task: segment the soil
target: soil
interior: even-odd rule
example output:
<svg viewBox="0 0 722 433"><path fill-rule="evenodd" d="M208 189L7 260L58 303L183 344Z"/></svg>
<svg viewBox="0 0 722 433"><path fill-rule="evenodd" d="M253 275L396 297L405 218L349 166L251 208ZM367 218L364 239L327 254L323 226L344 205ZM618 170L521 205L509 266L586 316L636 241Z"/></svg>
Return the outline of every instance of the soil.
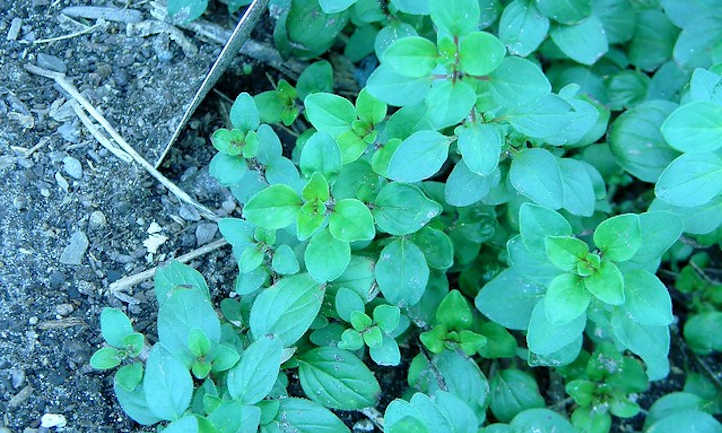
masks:
<svg viewBox="0 0 722 433"><path fill-rule="evenodd" d="M107 22L91 32L68 39L39 44L32 41L74 33L93 22L60 20L61 9L76 5L131 7L150 19L150 3L144 0L0 0L0 159L0 414L0 433L41 433L49 430L39 425L43 414L61 414L68 420L64 432L147 432L124 416L112 393L112 375L95 371L88 365L89 355L102 344L98 329L98 315L105 305L124 309L140 331L153 335L156 309L151 281L130 288L121 299L109 293L107 285L123 277L140 272L208 242L208 224L137 166L120 161L98 144L65 103L69 97L50 80L29 74L22 66L29 63L65 68L67 76L145 158L152 162L160 155L184 109L221 49L217 44L185 34L198 51L192 56L162 33L145 37L128 35L126 23ZM230 194L208 175L207 167L213 152L207 137L224 123L228 103L216 93L211 93L199 108L182 136L165 159L161 171L185 191L222 216L238 211ZM240 56L216 88L229 95L268 89L265 67ZM205 276L216 297L227 293L237 271L228 249L221 249L189 263ZM406 369L377 369L384 391L381 408L402 391ZM80 264L64 264L61 257L72 239L87 238L87 249L80 248ZM144 244L152 224L168 239L152 254ZM657 394L682 388L679 373L653 387ZM231 29L234 19L218 8L213 20ZM15 18L23 20L17 40L5 39ZM350 426L360 419L358 413L338 413ZM255 33L256 38L268 39L268 24ZM253 64L252 75L243 74L243 63ZM23 149L36 148L29 157ZM643 400L645 408L655 399ZM617 431L629 431L624 424Z"/></svg>

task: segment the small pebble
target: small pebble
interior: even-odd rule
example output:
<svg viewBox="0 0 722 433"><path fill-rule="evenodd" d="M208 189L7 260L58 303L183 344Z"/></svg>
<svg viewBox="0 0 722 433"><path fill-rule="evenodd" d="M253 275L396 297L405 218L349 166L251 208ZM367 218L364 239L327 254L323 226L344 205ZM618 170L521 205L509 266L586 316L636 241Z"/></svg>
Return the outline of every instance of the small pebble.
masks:
<svg viewBox="0 0 722 433"><path fill-rule="evenodd" d="M39 53L37 57L37 62L40 67L61 73L65 73L67 70L65 63L59 58L55 56L43 53Z"/></svg>
<svg viewBox="0 0 722 433"><path fill-rule="evenodd" d="M37 317L33 316L28 319L28 323L33 326L37 324L39 320Z"/></svg>
<svg viewBox="0 0 722 433"><path fill-rule="evenodd" d="M69 185L68 181L64 178L60 172L56 172L55 174L55 178L58 185L63 191L68 192L69 190Z"/></svg>
<svg viewBox="0 0 722 433"><path fill-rule="evenodd" d="M212 240L216 233L218 229L217 225L214 223L202 223L197 226L196 231L196 241L198 246L206 244Z"/></svg>
<svg viewBox="0 0 722 433"><path fill-rule="evenodd" d="M16 40L20 32L22 24L22 19L15 17L12 21L7 35L7 39L8 41L12 41Z"/></svg>
<svg viewBox="0 0 722 433"><path fill-rule="evenodd" d="M64 415L47 413L41 417L41 427L50 428L56 427L61 428L67 426L67 421Z"/></svg>
<svg viewBox="0 0 722 433"><path fill-rule="evenodd" d="M195 207L189 205L183 204L179 210L179 216L187 221L199 221L201 217L198 211Z"/></svg>
<svg viewBox="0 0 722 433"><path fill-rule="evenodd" d="M67 278L67 277L62 271L55 270L50 274L49 281L49 285L51 289L59 289L63 285Z"/></svg>
<svg viewBox="0 0 722 433"><path fill-rule="evenodd" d="M15 197L13 201L13 205L17 210L21 210L26 208L27 204L27 202L25 198L21 196L17 196L19 197Z"/></svg>
<svg viewBox="0 0 722 433"><path fill-rule="evenodd" d="M83 172L82 165L78 159L69 156L63 157L63 168L66 173L70 176L76 179L81 179Z"/></svg>
<svg viewBox="0 0 722 433"><path fill-rule="evenodd" d="M92 212L89 218L89 227L95 229L100 228L106 225L107 221L106 217L102 211L98 210Z"/></svg>
<svg viewBox="0 0 722 433"><path fill-rule="evenodd" d="M67 141L74 143L78 142L79 138L80 132L75 122L69 121L60 126L57 130L61 137Z"/></svg>
<svg viewBox="0 0 722 433"><path fill-rule="evenodd" d="M18 389L24 384L26 376L24 370L19 368L12 368L10 371L11 381L13 388Z"/></svg>
<svg viewBox="0 0 722 433"><path fill-rule="evenodd" d="M77 231L71 235L69 243L63 251L60 257L60 262L64 264L73 265L77 265L81 264L84 255L89 245L88 239L85 233L81 231Z"/></svg>
<svg viewBox="0 0 722 433"><path fill-rule="evenodd" d="M72 304L65 303L57 305L55 309L57 314L61 316L66 316L70 314L74 311L74 308Z"/></svg>
<svg viewBox="0 0 722 433"><path fill-rule="evenodd" d="M373 423L368 419L363 419L356 422L353 426L353 432L358 432L359 433L366 432L370 432L374 431L375 428Z"/></svg>

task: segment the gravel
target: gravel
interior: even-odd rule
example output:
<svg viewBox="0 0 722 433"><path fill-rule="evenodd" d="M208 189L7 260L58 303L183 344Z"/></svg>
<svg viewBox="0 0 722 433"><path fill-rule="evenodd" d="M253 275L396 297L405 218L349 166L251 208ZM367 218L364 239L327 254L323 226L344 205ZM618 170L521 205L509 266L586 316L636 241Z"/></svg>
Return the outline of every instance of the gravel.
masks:
<svg viewBox="0 0 722 433"><path fill-rule="evenodd" d="M68 244L63 251L60 257L60 263L71 265L80 265L84 255L89 245L88 239L85 233L81 231L76 231L71 236Z"/></svg>
<svg viewBox="0 0 722 433"><path fill-rule="evenodd" d="M83 172L82 166L79 160L70 156L68 156L63 159L63 168L66 173L75 179L81 179Z"/></svg>
<svg viewBox="0 0 722 433"><path fill-rule="evenodd" d="M204 245L210 242L214 237L218 229L217 225L214 223L202 223L197 226L195 234L196 234L196 242L198 246Z"/></svg>

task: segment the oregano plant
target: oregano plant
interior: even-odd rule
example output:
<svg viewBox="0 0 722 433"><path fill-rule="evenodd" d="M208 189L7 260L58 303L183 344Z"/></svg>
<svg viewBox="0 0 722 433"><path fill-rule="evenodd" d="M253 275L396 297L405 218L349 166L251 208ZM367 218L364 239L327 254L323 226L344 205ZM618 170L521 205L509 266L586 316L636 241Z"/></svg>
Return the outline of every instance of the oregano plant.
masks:
<svg viewBox="0 0 722 433"><path fill-rule="evenodd" d="M721 433L719 379L706 368L670 364L670 349L697 358L722 349L717 333L722 320L721 283L705 270L720 261L722 215L722 15L716 1L549 0L272 0L275 45L282 55L309 62L300 76L279 76L273 87L254 95L241 91L230 108L227 124L208 137L216 152L207 170L241 205L240 213L218 220L219 231L232 247L227 258L238 265L237 277L212 291L198 272L176 261L163 266L156 272L157 326L146 340L121 310L104 309L100 328L107 344L91 357L93 368L116 369L113 390L130 418L168 433L351 432L352 420L364 415L386 433L607 433L622 422L633 431L667 433L680 430ZM685 388L652 401L644 396L674 370L687 369ZM348 89L338 78L352 75L359 89ZM203 9L187 1L190 19Z"/></svg>

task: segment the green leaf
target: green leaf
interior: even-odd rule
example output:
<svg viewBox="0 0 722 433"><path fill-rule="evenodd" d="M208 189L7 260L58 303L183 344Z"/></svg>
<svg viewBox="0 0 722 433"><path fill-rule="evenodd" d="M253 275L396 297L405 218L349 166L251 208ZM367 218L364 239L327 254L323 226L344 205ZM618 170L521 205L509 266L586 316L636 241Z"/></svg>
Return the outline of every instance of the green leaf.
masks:
<svg viewBox="0 0 722 433"><path fill-rule="evenodd" d="M167 4L168 15L182 22L188 22L194 20L202 15L205 11L208 4L208 0L170 0Z"/></svg>
<svg viewBox="0 0 722 433"><path fill-rule="evenodd" d="M211 342L202 330L198 328L193 328L190 332L188 336L188 343L187 345L192 354L197 357L201 357L207 354L211 347Z"/></svg>
<svg viewBox="0 0 722 433"><path fill-rule="evenodd" d="M219 342L221 334L220 322L216 313L209 301L201 291L195 288L190 288L179 287L172 291L169 299L159 307L157 324L159 341L168 352L183 363L186 367L190 367L196 357L189 347L189 338L194 329L202 331L211 342Z"/></svg>
<svg viewBox="0 0 722 433"><path fill-rule="evenodd" d="M523 278L513 269L505 269L490 281L484 285L475 298L475 307L487 317L497 323L507 328L515 330L526 330L533 310L535 306L544 293L544 287L533 283Z"/></svg>
<svg viewBox="0 0 722 433"><path fill-rule="evenodd" d="M377 365L386 366L396 366L400 364L401 358L399 347L395 339L385 334L381 344L374 347L369 347L369 354L372 359Z"/></svg>
<svg viewBox="0 0 722 433"><path fill-rule="evenodd" d="M580 277L570 273L565 273L556 277L550 283L545 298L545 311L548 321L553 324L560 325L568 323L577 318L586 311L591 299L589 292L586 289Z"/></svg>
<svg viewBox="0 0 722 433"><path fill-rule="evenodd" d="M350 128L351 124L356 118L354 106L345 98L329 93L314 93L306 97L304 101L305 114L310 123L319 131L324 132L335 138Z"/></svg>
<svg viewBox="0 0 722 433"><path fill-rule="evenodd" d="M430 76L417 78L413 78L404 76L395 72L391 66L382 64L374 70L367 80L366 89L371 95L388 104L394 106L404 106L416 104L422 101L430 89L432 80Z"/></svg>
<svg viewBox="0 0 722 433"><path fill-rule="evenodd" d="M623 214L608 219L599 224L594 232L593 239L595 244L602 252L607 259L617 262L621 262L631 259L642 246L642 239L639 219L638 215L632 214Z"/></svg>
<svg viewBox="0 0 722 433"><path fill-rule="evenodd" d="M632 269L624 272L624 288L626 301L624 307L631 319L643 325L654 326L665 326L671 324L674 319L672 312L672 305L670 297L666 287L655 275L647 271L640 269Z"/></svg>
<svg viewBox="0 0 722 433"><path fill-rule="evenodd" d="M684 326L684 334L685 340L689 346L693 351L702 355L706 355L716 351L722 351L722 339L718 331L722 325L722 312L716 311L708 311L701 313L692 315L686 322Z"/></svg>
<svg viewBox="0 0 722 433"><path fill-rule="evenodd" d="M594 167L585 162L570 158L560 158L558 162L562 179L563 187L563 208L576 215L591 217L595 211L596 198L593 181L589 171L597 172Z"/></svg>
<svg viewBox="0 0 722 433"><path fill-rule="evenodd" d="M413 134L402 142L398 147L391 158L387 171L387 176L395 181L412 183L420 181L430 177L438 171L446 160L448 155L449 139L445 136L435 131L420 131Z"/></svg>
<svg viewBox="0 0 722 433"><path fill-rule="evenodd" d="M499 128L495 125L482 123L483 124L471 124L460 127L455 130L455 133L458 137L457 145L467 167L474 173L484 176L491 174L496 168L498 164L502 146L504 142L504 138Z"/></svg>
<svg viewBox="0 0 722 433"><path fill-rule="evenodd" d="M324 132L315 132L308 140L305 144L301 153L299 164L302 173L307 177L311 176L314 172L320 172L327 178L331 178L337 174L340 170L342 165L342 155L338 145L334 139L328 134Z"/></svg>
<svg viewBox="0 0 722 433"><path fill-rule="evenodd" d="M117 348L125 348L124 340L126 337L134 332L132 325L128 317L121 310L113 308L105 307L102 311L100 317L100 324L102 336L108 344Z"/></svg>
<svg viewBox="0 0 722 433"><path fill-rule="evenodd" d="M563 216L554 211L542 206L527 202L521 205L519 211L519 225L521 237L524 244L529 251L539 254L545 254L545 238L548 236L568 236L572 235L571 225Z"/></svg>
<svg viewBox="0 0 722 433"><path fill-rule="evenodd" d="M144 376L143 387L148 407L153 414L159 418L166 420L174 420L180 418L188 407L192 398L193 384L192 379L186 367L159 344L155 344L151 350L146 363L146 372Z"/></svg>
<svg viewBox="0 0 722 433"><path fill-rule="evenodd" d="M457 290L452 290L444 297L437 308L435 316L436 322L443 325L450 330L459 330L468 329L471 327L473 316L468 303L462 294Z"/></svg>
<svg viewBox="0 0 722 433"><path fill-rule="evenodd" d="M380 289L387 301L397 306L412 306L419 302L426 288L429 276L429 269L422 251L411 241L402 238L393 241L382 250L375 269L375 275Z"/></svg>
<svg viewBox="0 0 722 433"><path fill-rule="evenodd" d="M268 429L268 432L276 432L291 431L299 433L351 433L347 426L330 411L319 404L312 401L298 398L285 398L280 400L280 406L279 410L271 424L264 426L263 429Z"/></svg>
<svg viewBox="0 0 722 433"><path fill-rule="evenodd" d="M576 429L562 416L555 412L544 408L535 408L523 411L514 417L510 424L516 431L525 432L556 433L575 433Z"/></svg>
<svg viewBox="0 0 722 433"><path fill-rule="evenodd" d="M430 15L434 24L440 31L448 33L454 36L463 36L473 31L477 30L480 17L480 9L478 0L429 0Z"/></svg>
<svg viewBox="0 0 722 433"><path fill-rule="evenodd" d="M489 82L492 97L495 103L504 107L515 107L530 103L551 92L551 85L542 71L537 65L526 59L508 56L504 58L500 66L491 73Z"/></svg>
<svg viewBox="0 0 722 433"><path fill-rule="evenodd" d="M331 409L348 410L356 410L375 405L378 394L381 392L380 386L373 374L357 357L350 352L331 347L324 347L311 350L298 357L299 369L299 379L304 392L313 400Z"/></svg>
<svg viewBox="0 0 722 433"><path fill-rule="evenodd" d="M547 319L546 310L546 298L539 301L532 311L526 338L529 349L533 352L540 355L549 355L561 349L567 345L573 342L582 335L586 322L587 314L582 314L573 320L567 323L558 325L552 323Z"/></svg>
<svg viewBox="0 0 722 433"><path fill-rule="evenodd" d="M569 272L576 270L578 263L586 258L589 248L585 242L572 236L547 236L544 241L545 251L548 259L561 270Z"/></svg>
<svg viewBox="0 0 722 433"><path fill-rule="evenodd" d="M515 0L505 6L499 22L499 36L506 46L511 54L523 57L527 56L537 49L546 37L549 27L549 19L540 13L532 0Z"/></svg>
<svg viewBox="0 0 722 433"><path fill-rule="evenodd" d="M661 129L665 139L674 148L683 152L698 153L713 152L722 146L722 105L716 103L704 101L695 101L681 106L672 112L662 125Z"/></svg>
<svg viewBox="0 0 722 433"><path fill-rule="evenodd" d="M159 267L154 278L154 282L156 298L159 305L163 305L170 297L173 293L173 289L179 286L195 287L203 293L206 299L210 299L209 290L205 280L201 274L191 267L173 259L169 264ZM242 226L234 224L236 222L242 222L242 220L228 219L219 221L219 227L222 232L227 231L231 231L240 230ZM227 237L224 232L224 235L234 247L236 239Z"/></svg>
<svg viewBox="0 0 722 433"><path fill-rule="evenodd" d="M519 413L526 409L545 407L544 398L540 395L536 380L527 373L513 368L502 370L493 375L490 381L490 407L492 412L497 419L502 422L509 422Z"/></svg>
<svg viewBox="0 0 722 433"><path fill-rule="evenodd" d="M658 380L664 378L669 372L669 364L668 355L670 344L670 339L669 328L666 326L648 326L639 324L630 319L623 310L617 309L612 315L611 324L615 337L628 349L639 356L643 359L647 367L646 373L650 380Z"/></svg>
<svg viewBox="0 0 722 433"><path fill-rule="evenodd" d="M455 125L467 117L476 102L477 98L476 92L472 86L461 80L454 81L450 80L441 80L433 83L430 91L426 96L426 103L428 107L434 107L426 113L430 122L434 127L434 129L442 129L448 126Z"/></svg>
<svg viewBox="0 0 722 433"><path fill-rule="evenodd" d="M254 130L259 127L260 120L259 113L255 103L253 97L244 91L243 93L239 94L232 106L229 114L230 120L234 128L242 129L242 131Z"/></svg>
<svg viewBox="0 0 722 433"><path fill-rule="evenodd" d="M652 71L656 69L672 57L672 52L680 30L669 20L663 11L656 9L647 9L637 12L637 18L636 31L629 47L629 57L632 64L646 71Z"/></svg>
<svg viewBox="0 0 722 433"><path fill-rule="evenodd" d="M325 290L307 274L299 274L280 279L276 284L262 291L255 299L250 313L250 328L255 339L271 334L277 337L285 347L293 345L308 329L320 310Z"/></svg>
<svg viewBox="0 0 722 433"><path fill-rule="evenodd" d="M667 101L647 101L624 112L612 123L609 133L610 148L618 163L635 177L647 182L655 182L666 166L679 154L667 144L660 130L663 120L675 109L675 104Z"/></svg>
<svg viewBox="0 0 722 433"><path fill-rule="evenodd" d="M509 174L509 179L516 190L523 195L540 205L554 209L560 208L563 203L563 186L558 161L556 157L546 150L537 148L523 150L514 157Z"/></svg>
<svg viewBox="0 0 722 433"><path fill-rule="evenodd" d="M350 322L351 315L354 311L363 312L365 308L364 305L364 299L357 293L353 290L345 287L340 287L337 292L334 300L336 312L337 312L340 318L347 322Z"/></svg>
<svg viewBox="0 0 722 433"><path fill-rule="evenodd" d="M597 16L603 24L609 44L623 43L629 41L634 35L637 14L630 14L629 11L632 6L628 0L596 0L592 2L593 15Z"/></svg>
<svg viewBox="0 0 722 433"><path fill-rule="evenodd" d="M561 273L562 271L548 260L543 249L532 252L522 243L521 236L515 236L508 240L506 245L510 266L521 276L534 283L546 286L550 283L552 279Z"/></svg>
<svg viewBox="0 0 722 433"><path fill-rule="evenodd" d="M462 38L459 47L459 58L461 70L468 74L481 76L489 74L500 65L506 53L506 49L499 39L490 33L484 32L473 32Z"/></svg>
<svg viewBox="0 0 722 433"><path fill-rule="evenodd" d="M257 431L261 416L261 411L257 406L244 405L237 401L224 401L207 416L208 421L217 429L219 433L254 433Z"/></svg>
<svg viewBox="0 0 722 433"><path fill-rule="evenodd" d="M94 369L103 370L111 369L118 366L123 361L123 356L119 350L112 347L103 347L95 352L90 359L90 364Z"/></svg>
<svg viewBox="0 0 722 433"><path fill-rule="evenodd" d="M288 186L281 184L276 184L266 188L254 195L244 207L243 213L247 220L256 225L270 230L283 228L293 223L295 220L302 203L298 193Z"/></svg>
<svg viewBox="0 0 722 433"><path fill-rule="evenodd" d="M273 254L272 263L272 267L275 272L282 275L289 275L297 273L300 268L296 255L290 246L284 244L276 248Z"/></svg>
<svg viewBox="0 0 722 433"><path fill-rule="evenodd" d="M331 64L325 60L319 60L306 67L299 77L296 85L296 89L298 93L298 98L302 100L311 93L332 92L333 88L333 70Z"/></svg>
<svg viewBox="0 0 722 433"><path fill-rule="evenodd" d="M573 119L573 106L563 98L550 94L542 97L533 102L512 108L505 116L516 131L524 135L534 138L542 138L549 137L559 133L564 130Z"/></svg>
<svg viewBox="0 0 722 433"><path fill-rule="evenodd" d="M419 15L427 15L430 13L428 0L391 0L391 3L402 12L410 14Z"/></svg>
<svg viewBox="0 0 722 433"><path fill-rule="evenodd" d="M395 306L382 304L376 307L373 312L373 319L374 321L384 333L389 334L393 332L399 326L400 316L400 309Z"/></svg>
<svg viewBox="0 0 722 433"><path fill-rule="evenodd" d="M433 218L440 214L442 210L441 206L434 201L427 198L419 188L413 185L401 183L389 183L384 186L376 197L372 211L374 219L380 230L392 235L401 236L410 234L419 230Z"/></svg>
<svg viewBox="0 0 722 433"><path fill-rule="evenodd" d="M213 158L209 166L209 174L213 177L223 186L231 186L239 183L248 170L245 160L240 156L233 156L218 152Z"/></svg>
<svg viewBox="0 0 722 433"><path fill-rule="evenodd" d="M342 274L350 262L350 247L348 242L334 238L327 228L318 232L312 237L307 246L304 256L304 260L309 273L315 280L321 283L334 280Z"/></svg>
<svg viewBox="0 0 722 433"><path fill-rule="evenodd" d="M251 272L256 269L262 264L265 257L265 253L260 245L250 245L242 253L238 263L241 273L247 273Z"/></svg>
<svg viewBox="0 0 722 433"><path fill-rule="evenodd" d="M454 249L452 241L443 231L427 226L425 226L413 235L411 239L422 251L430 268L440 270L444 270L449 268L453 265L454 259Z"/></svg>
<svg viewBox="0 0 722 433"><path fill-rule="evenodd" d="M717 153L688 153L676 158L661 174L655 188L655 193L657 197L674 206L687 207L692 207L706 204L715 198L722 190L722 156Z"/></svg>
<svg viewBox="0 0 722 433"><path fill-rule="evenodd" d="M573 60L583 64L589 65L593 64L608 51L608 43L605 31L600 20L595 16L592 15L575 24L567 26L563 25L552 29L550 33L551 38L561 51Z"/></svg>
<svg viewBox="0 0 722 433"><path fill-rule="evenodd" d="M463 160L457 162L452 171L447 178L444 191L444 198L447 203L453 206L462 207L468 206L478 202L488 195L492 187L499 183L500 179L500 175L499 171L495 171L487 176L482 176L471 171Z"/></svg>
<svg viewBox="0 0 722 433"><path fill-rule="evenodd" d="M584 278L585 287L596 297L604 303L612 305L621 305L625 302L624 281L623 275L618 268L612 261L604 259L598 269L588 277Z"/></svg>
<svg viewBox="0 0 722 433"><path fill-rule="evenodd" d="M409 36L397 40L384 52L382 60L384 63L390 65L396 73L408 77L416 78L425 77L431 74L436 65L438 55L436 45L432 42L425 38L417 36Z"/></svg>
<svg viewBox="0 0 722 433"><path fill-rule="evenodd" d="M342 241L351 242L363 240L373 240L375 236L375 231L373 217L367 206L360 201L355 199L345 199L337 201L329 219L329 229L331 234L337 239Z"/></svg>
<svg viewBox="0 0 722 433"><path fill-rule="evenodd" d="M568 0L564 1L546 0L536 0L537 8L547 17L563 24L575 24L591 14L591 0Z"/></svg>
<svg viewBox="0 0 722 433"><path fill-rule="evenodd" d="M367 122L373 125L376 125L385 119L387 112L387 105L373 96L364 88L359 93L356 100L356 113L360 120Z"/></svg>
<svg viewBox="0 0 722 433"><path fill-rule="evenodd" d="M319 0L319 3L324 13L328 14L332 14L344 11L353 5L358 0Z"/></svg>
<svg viewBox="0 0 722 433"><path fill-rule="evenodd" d="M227 383L229 393L233 399L245 404L254 404L260 401L270 393L278 376L281 362L282 345L278 338L263 337L257 340L245 349L239 363L228 372Z"/></svg>
<svg viewBox="0 0 722 433"><path fill-rule="evenodd" d="M648 271L655 272L661 258L664 254L680 237L684 228L682 220L673 213L660 211L650 211L639 215L640 231L643 247L640 247L636 254L630 260L635 263L646 267Z"/></svg>
<svg viewBox="0 0 722 433"><path fill-rule="evenodd" d="M709 414L700 410L681 410L661 419L650 426L646 431L658 433L671 433L678 432L682 425L687 431L703 433L718 433L722 432L722 426L716 418Z"/></svg>

